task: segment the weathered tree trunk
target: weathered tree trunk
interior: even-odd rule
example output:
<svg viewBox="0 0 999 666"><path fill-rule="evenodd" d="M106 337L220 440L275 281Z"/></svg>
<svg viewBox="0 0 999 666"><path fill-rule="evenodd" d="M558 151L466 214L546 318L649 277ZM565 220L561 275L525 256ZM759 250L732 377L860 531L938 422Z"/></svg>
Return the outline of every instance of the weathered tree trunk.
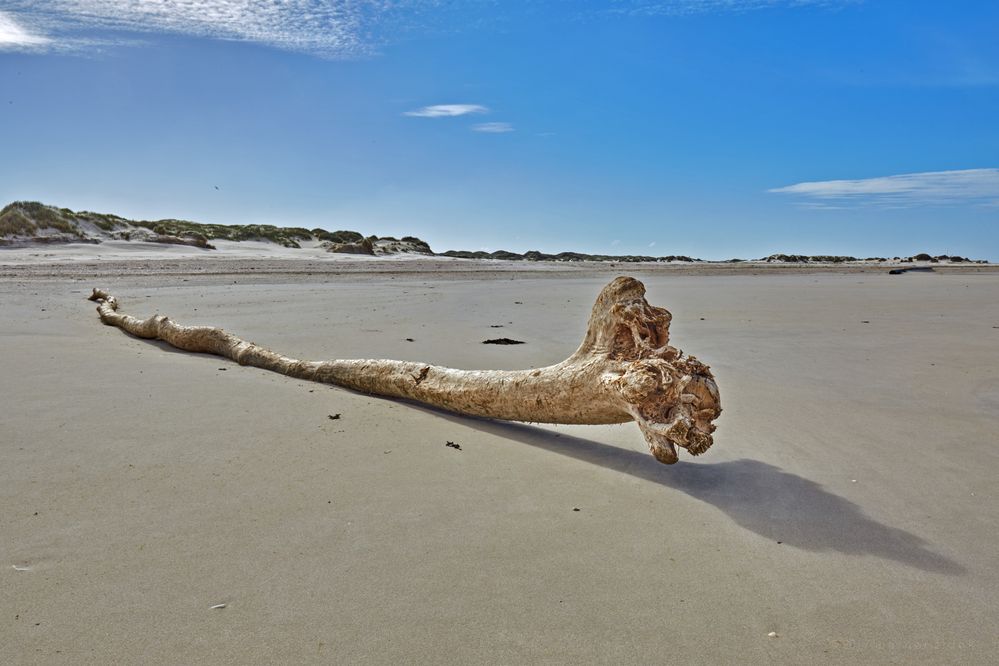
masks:
<svg viewBox="0 0 999 666"><path fill-rule="evenodd" d="M594 306L584 340L575 353L563 362L539 369L515 371L461 370L413 362L389 360L348 360L304 361L286 357L213 327L182 326L159 314L143 320L117 312L118 304L114 296L95 288L89 300L97 301L101 321L139 337L162 340L179 349L219 355L240 363L300 378L333 384L372 394L410 399L461 414L515 421L572 424L638 423L656 459L667 464L677 462L676 444L697 456L712 445L713 422L721 412L718 390L708 366L668 345L669 311L647 304L644 285L633 278L619 277L602 290Z"/></svg>

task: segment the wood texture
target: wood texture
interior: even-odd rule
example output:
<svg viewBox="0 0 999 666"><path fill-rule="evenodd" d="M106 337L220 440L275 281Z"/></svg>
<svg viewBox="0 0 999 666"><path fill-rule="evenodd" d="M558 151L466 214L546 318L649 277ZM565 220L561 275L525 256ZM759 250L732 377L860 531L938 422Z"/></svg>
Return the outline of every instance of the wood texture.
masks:
<svg viewBox="0 0 999 666"><path fill-rule="evenodd" d="M601 291L593 308L585 336L579 348L566 360L544 368L516 371L462 370L415 362L370 359L311 361L292 359L239 338L217 327L183 326L159 314L142 320L119 312L117 298L96 287L89 299L97 301L100 320L138 337L165 341L178 349L227 357L242 365L257 367L299 378L337 385L376 395L413 400L461 414L515 421L572 424L607 424L636 420L657 460L669 464L677 462L677 445L698 456L711 446L715 420L721 411L718 389L707 365L669 345L670 312L647 304L644 284L630 277L618 277Z"/></svg>

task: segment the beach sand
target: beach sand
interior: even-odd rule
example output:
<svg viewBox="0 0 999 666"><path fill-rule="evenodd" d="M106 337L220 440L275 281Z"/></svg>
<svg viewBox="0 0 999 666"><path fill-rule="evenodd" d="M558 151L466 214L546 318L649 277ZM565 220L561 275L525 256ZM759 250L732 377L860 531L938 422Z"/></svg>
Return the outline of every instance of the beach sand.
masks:
<svg viewBox="0 0 999 666"><path fill-rule="evenodd" d="M782 274L777 268L699 275L667 267L547 267L469 262L352 260L316 268L198 260L60 258L11 255L0 269L0 342L3 360L0 421L0 661L10 663L991 663L998 649L999 501L999 273L974 270L889 276L883 271ZM649 302L673 311L672 343L713 366L725 406L711 451L666 467L651 458L636 426L535 426L472 419L293 379L133 338L100 323L87 296L94 285L109 289L130 315L166 314L181 323L215 325L288 355L304 358L387 357L473 368L524 368L560 361L578 346L593 299L604 284L621 273L646 282ZM502 348L480 343L500 335L526 341Z"/></svg>

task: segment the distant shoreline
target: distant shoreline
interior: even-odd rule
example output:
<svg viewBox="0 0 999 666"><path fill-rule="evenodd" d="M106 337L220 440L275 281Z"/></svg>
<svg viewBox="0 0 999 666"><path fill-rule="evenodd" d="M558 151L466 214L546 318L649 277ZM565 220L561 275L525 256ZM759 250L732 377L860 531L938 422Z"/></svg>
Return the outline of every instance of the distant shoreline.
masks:
<svg viewBox="0 0 999 666"><path fill-rule="evenodd" d="M367 236L352 230L329 231L319 228L279 227L271 225L218 225L171 219L152 221L129 220L116 215L83 211L79 212L35 202L18 201L7 205L0 212L0 249L44 249L49 251L66 246L105 246L121 250L123 243L138 251L165 251L170 248L188 248L205 256L223 254L261 244L289 252L289 259L300 251L308 251L303 258L316 259L315 255L349 255L359 257L397 257L401 256L536 263L568 263L591 262L632 264L700 264L856 265L896 266L901 265L988 265L987 261L953 255L924 253L903 257L860 257L840 255L773 254L759 259L734 258L720 261L710 261L685 255L607 255L568 251L549 253L533 250L522 253L499 250L490 252L457 250L434 252L426 242L416 237Z"/></svg>
<svg viewBox="0 0 999 666"><path fill-rule="evenodd" d="M98 245L55 248L22 248L0 251L0 281L51 280L84 280L106 285L127 276L157 286L174 279L192 283L295 283L305 281L393 280L397 277L421 275L443 279L466 280L585 277L602 278L624 274L639 276L700 276L737 277L824 274L883 276L887 279L908 279L887 274L900 265L859 262L843 264L805 264L756 262L638 263L599 262L536 262L458 259L443 257L358 257L347 255L325 256L305 250L290 258L287 254L255 255L249 251L197 256L188 248L155 249L152 253L133 252L93 253ZM970 276L999 274L999 264L946 264L934 266L927 278L943 274Z"/></svg>

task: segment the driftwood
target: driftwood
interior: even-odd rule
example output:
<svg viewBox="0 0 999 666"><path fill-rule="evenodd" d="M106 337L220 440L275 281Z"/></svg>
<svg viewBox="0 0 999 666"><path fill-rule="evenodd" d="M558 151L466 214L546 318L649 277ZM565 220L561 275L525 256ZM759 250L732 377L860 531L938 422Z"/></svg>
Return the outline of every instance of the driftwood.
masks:
<svg viewBox="0 0 999 666"><path fill-rule="evenodd" d="M390 360L345 360L305 361L286 357L239 338L219 328L180 325L159 314L142 320L118 312L116 297L95 288L89 300L97 301L100 320L141 338L160 339L179 349L220 355L243 365L258 367L299 378L328 383L376 395L408 399L461 414L513 421L570 424L611 424L636 420L657 460L669 464L677 462L676 445L697 456L711 447L715 420L721 412L718 389L707 365L667 344L671 313L646 303L644 284L632 278L618 277L601 291L593 308L585 338L575 353L560 363L543 368L517 371L460 370L414 362Z"/></svg>

